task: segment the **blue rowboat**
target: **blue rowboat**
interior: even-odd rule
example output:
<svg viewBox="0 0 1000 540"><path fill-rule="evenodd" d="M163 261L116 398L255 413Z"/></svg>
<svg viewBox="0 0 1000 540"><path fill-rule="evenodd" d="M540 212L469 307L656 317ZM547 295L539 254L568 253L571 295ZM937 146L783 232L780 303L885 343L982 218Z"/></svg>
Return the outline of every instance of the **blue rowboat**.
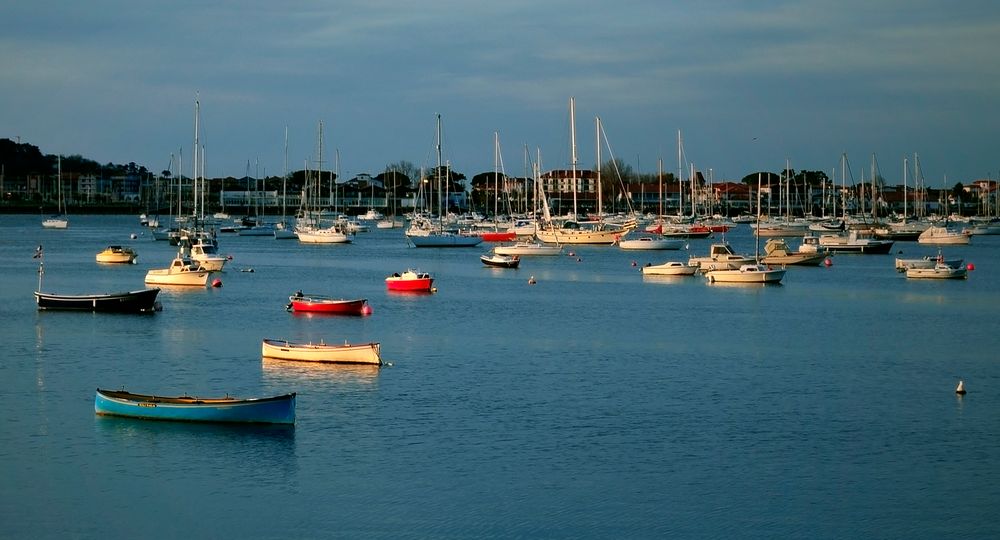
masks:
<svg viewBox="0 0 1000 540"><path fill-rule="evenodd" d="M242 399L228 396L219 398L203 398L187 396L168 397L138 394L122 391L97 389L95 399L95 414L158 420L205 422L266 423L293 424L295 420L295 393L271 397Z"/></svg>

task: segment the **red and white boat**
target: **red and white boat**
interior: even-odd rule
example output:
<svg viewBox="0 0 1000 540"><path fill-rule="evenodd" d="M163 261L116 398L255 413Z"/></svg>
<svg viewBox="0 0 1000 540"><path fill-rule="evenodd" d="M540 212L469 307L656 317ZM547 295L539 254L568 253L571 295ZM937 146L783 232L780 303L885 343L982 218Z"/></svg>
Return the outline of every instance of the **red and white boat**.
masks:
<svg viewBox="0 0 1000 540"><path fill-rule="evenodd" d="M349 315L370 315L372 311L366 299L352 299L334 298L329 296L312 294L304 295L299 291L289 297L289 303L286 307L289 311Z"/></svg>
<svg viewBox="0 0 1000 540"><path fill-rule="evenodd" d="M396 273L385 278L387 290L392 291L409 291L428 292L432 291L433 278L427 273L408 269L401 274Z"/></svg>

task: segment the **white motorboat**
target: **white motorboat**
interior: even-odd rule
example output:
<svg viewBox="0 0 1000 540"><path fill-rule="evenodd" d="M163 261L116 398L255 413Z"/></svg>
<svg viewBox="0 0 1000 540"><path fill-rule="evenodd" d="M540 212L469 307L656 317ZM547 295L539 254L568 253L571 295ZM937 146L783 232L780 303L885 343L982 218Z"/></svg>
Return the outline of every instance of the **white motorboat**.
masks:
<svg viewBox="0 0 1000 540"><path fill-rule="evenodd" d="M329 227L323 228L309 227L299 228L295 229L300 243L313 244L322 244L349 243L352 241L351 237L339 224L335 224Z"/></svg>
<svg viewBox="0 0 1000 540"><path fill-rule="evenodd" d="M734 270L738 269L743 265L749 264L757 262L755 258L734 253L728 243L718 243L710 245L710 252L708 256L696 257L690 257L688 264L697 268L702 272L706 272L714 270Z"/></svg>
<svg viewBox="0 0 1000 540"><path fill-rule="evenodd" d="M668 261L659 265L649 265L642 267L641 272L643 275L666 276L689 276L693 275L698 271L698 267L687 264L677 261Z"/></svg>
<svg viewBox="0 0 1000 540"><path fill-rule="evenodd" d="M512 245L498 245L493 248L494 253L501 255L536 256L550 256L559 255L562 251L562 246L558 245L549 245L536 242L518 242Z"/></svg>
<svg viewBox="0 0 1000 540"><path fill-rule="evenodd" d="M179 252L169 267L164 269L152 269L148 271L145 277L145 284L167 285L205 286L210 272L191 260L183 257Z"/></svg>
<svg viewBox="0 0 1000 540"><path fill-rule="evenodd" d="M660 238L644 236L633 239L621 239L618 244L621 249L630 250L677 250L682 248L685 244L686 240L677 238Z"/></svg>
<svg viewBox="0 0 1000 540"><path fill-rule="evenodd" d="M942 226L931 226L919 235L917 241L921 244L944 245L965 245L970 243L971 235L963 232L952 230Z"/></svg>
<svg viewBox="0 0 1000 540"><path fill-rule="evenodd" d="M785 275L785 269L772 268L764 264L758 263L740 265L739 269L713 270L704 274L710 283L779 283Z"/></svg>
<svg viewBox="0 0 1000 540"><path fill-rule="evenodd" d="M905 270L907 278L926 279L963 279L967 278L967 269L963 266L950 266L943 262L938 262L931 268L909 268Z"/></svg>
<svg viewBox="0 0 1000 540"><path fill-rule="evenodd" d="M190 258L194 263L198 264L205 270L212 272L221 271L227 261L227 257L221 256L218 252L218 244L214 239L202 236L198 236L190 246Z"/></svg>

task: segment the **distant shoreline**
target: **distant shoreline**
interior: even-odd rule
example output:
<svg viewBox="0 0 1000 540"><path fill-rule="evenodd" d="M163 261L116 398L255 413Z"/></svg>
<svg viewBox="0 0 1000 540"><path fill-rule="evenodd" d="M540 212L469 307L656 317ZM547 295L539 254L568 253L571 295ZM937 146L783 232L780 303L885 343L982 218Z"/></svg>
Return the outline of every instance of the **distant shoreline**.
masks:
<svg viewBox="0 0 1000 540"><path fill-rule="evenodd" d="M68 215L79 214L134 214L137 216L144 212L139 206L132 204L128 204L110 205L105 204L101 205L69 207ZM26 204L19 204L15 205L7 204L2 204L0 207L0 214L37 214L41 216L48 216L58 213L54 206L42 206Z"/></svg>

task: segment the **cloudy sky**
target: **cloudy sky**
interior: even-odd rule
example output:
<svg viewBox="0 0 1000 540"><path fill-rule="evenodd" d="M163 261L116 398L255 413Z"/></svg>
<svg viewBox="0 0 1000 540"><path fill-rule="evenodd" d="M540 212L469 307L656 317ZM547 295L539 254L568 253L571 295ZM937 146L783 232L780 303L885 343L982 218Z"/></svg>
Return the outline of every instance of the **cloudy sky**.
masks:
<svg viewBox="0 0 1000 540"><path fill-rule="evenodd" d="M286 126L288 169L300 169L317 159L317 125L324 122L324 169L338 164L342 177L379 172L388 164L404 160L429 168L435 164L435 117L442 115L444 159L468 176L494 169L494 133L498 131L506 173L524 175L525 148L540 153L543 170L570 166L569 99L575 97L579 163L588 168L595 162L594 118L600 116L613 156L642 171L677 170L677 133L681 131L686 159L719 182L759 170L780 170L788 159L792 168L834 172L846 152L852 181L868 175L874 161L882 177L901 184L904 158L917 154L926 184L940 186L1000 175L1000 5L996 1L862 0L726 1L618 0L391 1L385 0L160 2L143 0L72 2L7 2L0 12L0 136L30 143L51 154L79 154L103 163L137 162L156 172L168 168L172 154L184 154L186 174L190 174L196 95L201 102L201 134L208 176L243 176L250 161L253 173L280 174L284 167Z"/></svg>

